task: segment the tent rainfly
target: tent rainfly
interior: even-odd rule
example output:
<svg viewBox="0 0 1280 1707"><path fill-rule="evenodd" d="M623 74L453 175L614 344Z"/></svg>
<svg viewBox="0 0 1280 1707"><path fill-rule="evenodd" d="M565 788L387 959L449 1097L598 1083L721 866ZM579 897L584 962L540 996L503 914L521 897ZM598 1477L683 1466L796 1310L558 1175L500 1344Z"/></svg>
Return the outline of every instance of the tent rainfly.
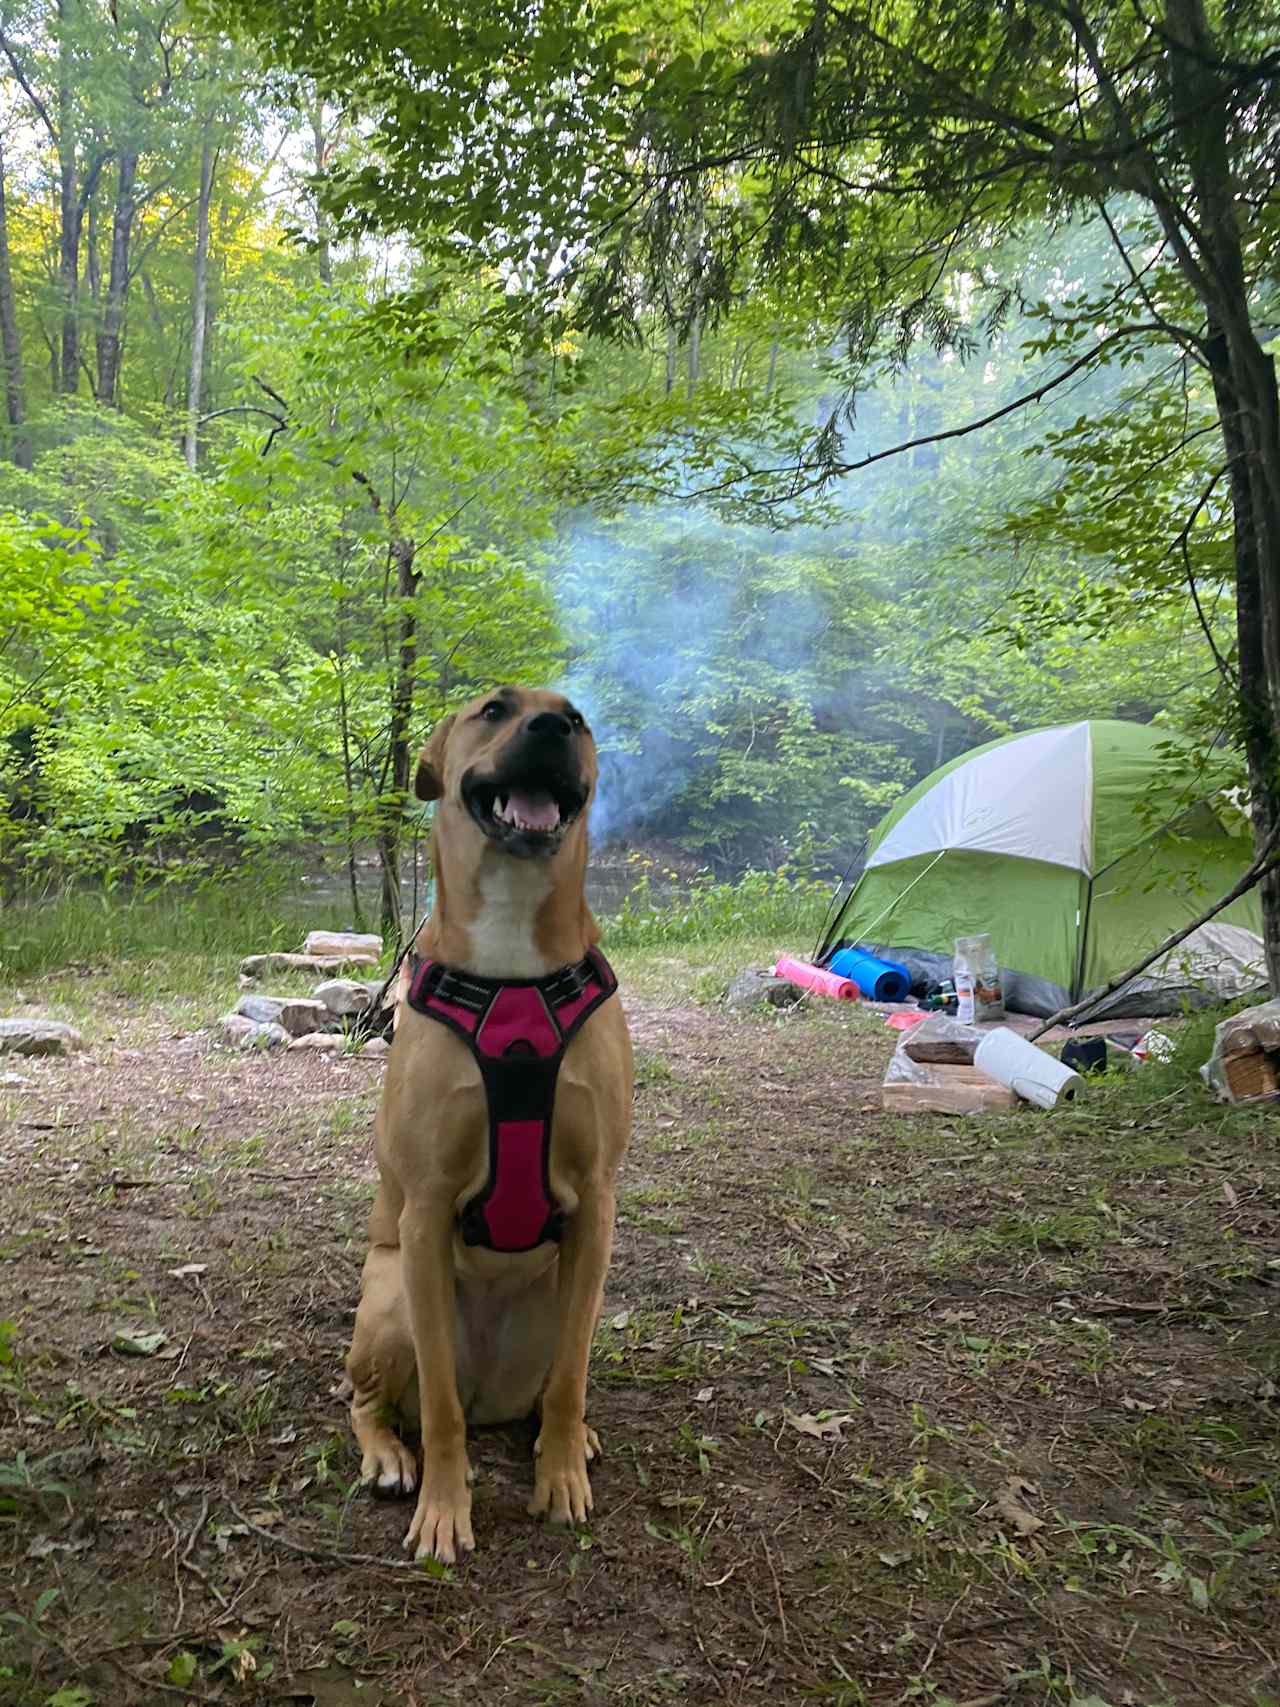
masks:
<svg viewBox="0 0 1280 1707"><path fill-rule="evenodd" d="M1252 858L1251 842L1232 825L1232 810L1205 800L1187 809L1172 779L1167 732L1119 720L1090 720L1005 737L962 755L927 777L891 809L875 831L840 935L910 963L914 951L920 976L937 975L936 956L950 957L956 936L988 931L1006 978L1010 1006L1043 1016L1101 987L1232 888ZM1243 897L1092 1014L1160 1013L1241 993L1264 982L1259 903L1256 893Z"/></svg>

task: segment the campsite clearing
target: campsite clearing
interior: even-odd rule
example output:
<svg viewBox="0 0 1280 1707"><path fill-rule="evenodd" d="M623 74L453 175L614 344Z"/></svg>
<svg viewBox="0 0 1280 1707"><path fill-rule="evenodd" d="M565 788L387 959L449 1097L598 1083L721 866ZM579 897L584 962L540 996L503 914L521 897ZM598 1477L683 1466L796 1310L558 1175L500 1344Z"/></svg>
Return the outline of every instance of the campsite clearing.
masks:
<svg viewBox="0 0 1280 1707"><path fill-rule="evenodd" d="M0 1537L10 1617L0 1627L0 1698L27 1707L191 1701L625 1703L1105 1703L1274 1705L1280 1698L1280 1310L1280 1154L1274 1114L1214 1106L1180 1061L1143 1068L1074 1107L957 1119L884 1115L877 1093L895 1035L863 1009L829 1002L736 1015L706 999L753 947L618 955L639 1050L638 1128L622 1180L617 1253L595 1351L591 1413L606 1442L588 1531L544 1530L527 1518L529 1432L484 1430L475 1443L477 1554L457 1570L405 1567L399 1544L409 1513L362 1498L336 1378L352 1318L372 1172L368 1131L382 1069L376 1062L298 1054L245 1060L200 1035L234 991L234 969L207 967L199 1005L114 970L46 979L32 995L85 1032L87 1056L20 1061L0 1089L0 1145L8 1182L2 1294L13 1325L0 1358Z"/></svg>

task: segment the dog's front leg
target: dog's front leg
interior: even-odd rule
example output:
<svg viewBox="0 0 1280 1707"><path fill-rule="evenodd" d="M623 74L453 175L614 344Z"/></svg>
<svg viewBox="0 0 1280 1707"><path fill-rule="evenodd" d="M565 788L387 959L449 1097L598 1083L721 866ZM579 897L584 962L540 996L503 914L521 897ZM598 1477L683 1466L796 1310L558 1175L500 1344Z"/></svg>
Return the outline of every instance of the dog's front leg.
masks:
<svg viewBox="0 0 1280 1707"><path fill-rule="evenodd" d="M419 1559L430 1557L453 1564L458 1550L470 1551L474 1545L471 1524L470 1467L466 1452L465 1421L457 1386L455 1342L455 1282L452 1247L453 1201L408 1201L400 1223L403 1276L417 1363L424 1464L417 1507L403 1545Z"/></svg>
<svg viewBox="0 0 1280 1707"><path fill-rule="evenodd" d="M528 1508L532 1516L548 1513L554 1522L583 1522L593 1505L587 1465L601 1450L597 1435L585 1423L586 1384L592 1340L599 1313L610 1259L615 1207L613 1188L599 1184L584 1192L567 1228L560 1255L557 1343L541 1403L541 1429L535 1448L535 1492Z"/></svg>

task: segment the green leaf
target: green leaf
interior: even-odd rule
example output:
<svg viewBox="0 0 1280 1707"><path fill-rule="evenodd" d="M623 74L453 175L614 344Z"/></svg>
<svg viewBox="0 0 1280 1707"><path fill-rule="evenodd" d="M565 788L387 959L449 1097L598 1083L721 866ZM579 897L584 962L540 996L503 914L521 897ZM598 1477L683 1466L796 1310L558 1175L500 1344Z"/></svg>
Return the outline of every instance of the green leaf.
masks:
<svg viewBox="0 0 1280 1707"><path fill-rule="evenodd" d="M167 1672L168 1681L183 1688L193 1682L198 1669L198 1661L196 1656L189 1651L183 1649L171 1657Z"/></svg>

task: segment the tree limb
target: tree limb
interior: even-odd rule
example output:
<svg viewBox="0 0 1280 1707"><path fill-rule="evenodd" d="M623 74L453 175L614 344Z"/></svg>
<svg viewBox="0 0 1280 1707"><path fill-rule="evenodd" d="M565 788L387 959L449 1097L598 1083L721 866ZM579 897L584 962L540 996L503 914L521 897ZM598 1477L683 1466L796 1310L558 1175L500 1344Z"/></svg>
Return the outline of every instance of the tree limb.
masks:
<svg viewBox="0 0 1280 1707"><path fill-rule="evenodd" d="M807 482L801 482L801 475L814 471L814 464L799 463L791 467L749 468L712 486L698 488L683 496L697 498L709 496L747 480L767 475L794 475L792 490L786 494L787 501L832 479L852 473L918 448L968 436L1029 405L1040 401L1100 357L1110 347L1132 336L1153 333L1163 334L1163 328L1154 323L1143 323L1124 328L1103 339L1051 378L988 414L958 427L943 430L904 441L851 462L820 464Z"/></svg>
<svg viewBox="0 0 1280 1707"><path fill-rule="evenodd" d="M0 30L0 48L8 62L16 80L22 88L56 148L59 141L58 134L47 109L27 78L18 61L13 49L4 33Z"/></svg>

